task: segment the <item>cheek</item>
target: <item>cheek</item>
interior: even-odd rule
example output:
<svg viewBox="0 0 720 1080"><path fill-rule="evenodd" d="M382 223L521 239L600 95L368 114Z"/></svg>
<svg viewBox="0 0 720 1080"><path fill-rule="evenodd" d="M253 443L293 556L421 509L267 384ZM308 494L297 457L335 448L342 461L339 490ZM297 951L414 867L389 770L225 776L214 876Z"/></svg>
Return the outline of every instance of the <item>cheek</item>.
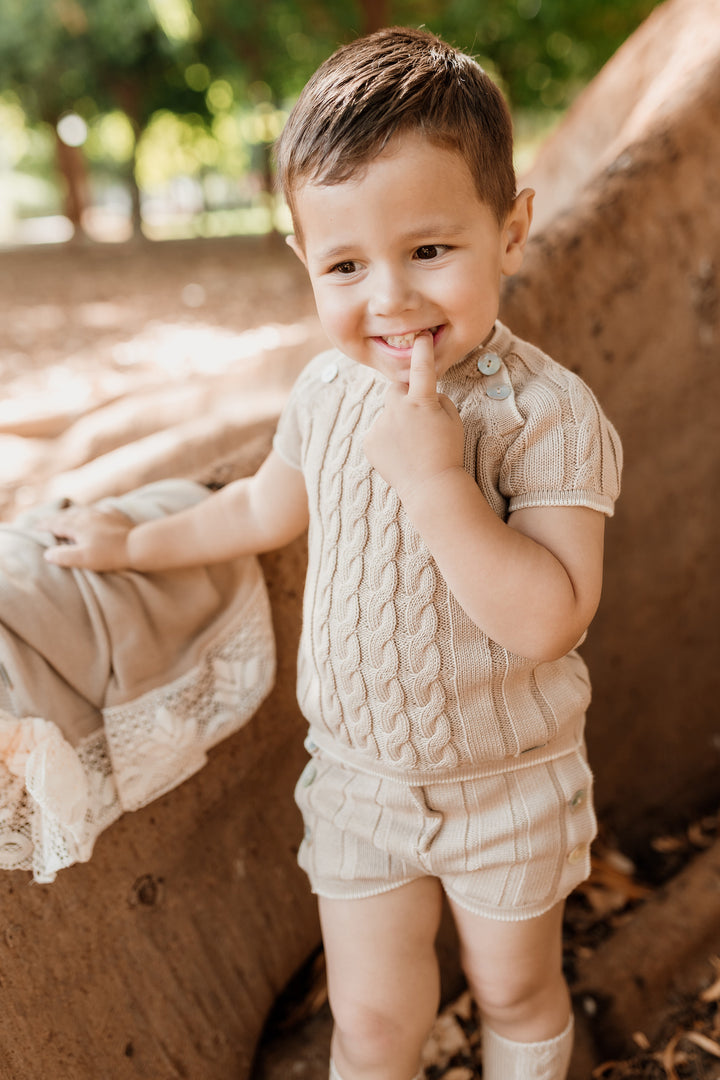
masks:
<svg viewBox="0 0 720 1080"><path fill-rule="evenodd" d="M494 274L494 268L481 267L477 272L458 282L454 297L454 303L457 309L463 310L469 315L475 312L479 314L481 309L496 303L498 298L501 278L499 272Z"/></svg>
<svg viewBox="0 0 720 1080"><path fill-rule="evenodd" d="M353 325L353 313L348 301L337 295L328 295L321 292L316 294L316 305L320 320L326 330L335 334L347 333Z"/></svg>

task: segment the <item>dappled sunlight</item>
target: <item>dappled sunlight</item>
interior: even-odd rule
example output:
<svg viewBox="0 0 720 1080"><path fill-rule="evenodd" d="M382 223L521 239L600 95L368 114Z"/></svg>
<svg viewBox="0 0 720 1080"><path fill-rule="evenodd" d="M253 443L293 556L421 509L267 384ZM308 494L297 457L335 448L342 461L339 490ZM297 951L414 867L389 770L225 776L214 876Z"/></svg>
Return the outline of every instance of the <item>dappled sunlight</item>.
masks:
<svg viewBox="0 0 720 1080"><path fill-rule="evenodd" d="M267 451L269 436L292 383L306 360L326 346L303 269L286 247L211 242L194 245L139 245L118 258L109 250L69 248L34 254L4 256L7 314L0 333L0 518L8 521L24 509L60 495L86 501L167 475L204 475L217 480L217 462L235 462L240 452L257 464Z"/></svg>
<svg viewBox="0 0 720 1080"><path fill-rule="evenodd" d="M3 396L0 402L0 432L48 438L62 430L75 418L111 399L156 384L167 385L167 379L181 380L190 375L218 375L236 370L239 376L253 358L258 364L271 352L303 345L317 333L317 319L309 317L299 322L284 324L267 324L238 333L216 326L178 321L172 323L154 322L139 333L110 347L108 363L98 366L93 353L67 358L60 363L29 371L21 369L3 381ZM96 303L80 305L77 313L88 327L105 327L119 323L120 305ZM32 310L46 327L62 328L66 315L59 306L45 305ZM271 372L265 371L257 381L273 381Z"/></svg>
<svg viewBox="0 0 720 1080"><path fill-rule="evenodd" d="M239 362L260 354L306 342L316 328L317 320L311 317L301 322L286 324L268 324L237 333L222 328L194 323L154 323L130 341L119 344L112 350L114 360L118 365L126 367L141 365L161 370L177 377L193 373L211 374L229 371Z"/></svg>

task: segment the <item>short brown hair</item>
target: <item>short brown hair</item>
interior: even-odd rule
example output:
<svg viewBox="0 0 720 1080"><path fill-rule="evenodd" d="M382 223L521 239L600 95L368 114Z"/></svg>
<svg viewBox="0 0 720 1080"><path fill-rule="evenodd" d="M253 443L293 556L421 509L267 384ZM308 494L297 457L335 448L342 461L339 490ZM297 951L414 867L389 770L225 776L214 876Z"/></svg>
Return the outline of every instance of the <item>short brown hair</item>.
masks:
<svg viewBox="0 0 720 1080"><path fill-rule="evenodd" d="M512 127L508 108L497 86L474 60L427 31L393 26L341 46L310 78L292 111L276 147L279 185L295 218L294 191L303 182L330 184L346 181L382 151L395 134L418 129L431 140L460 153L467 162L480 197L488 204L502 224L515 198Z"/></svg>

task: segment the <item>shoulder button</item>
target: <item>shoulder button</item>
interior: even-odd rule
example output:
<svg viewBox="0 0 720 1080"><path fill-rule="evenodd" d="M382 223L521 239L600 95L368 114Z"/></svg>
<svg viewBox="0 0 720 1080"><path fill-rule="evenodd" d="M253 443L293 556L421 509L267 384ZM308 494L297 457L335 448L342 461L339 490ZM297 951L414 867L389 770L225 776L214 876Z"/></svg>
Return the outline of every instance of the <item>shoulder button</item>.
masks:
<svg viewBox="0 0 720 1080"><path fill-rule="evenodd" d="M506 400L512 393L512 389L510 385L503 384L487 387L486 392L487 396L496 400Z"/></svg>
<svg viewBox="0 0 720 1080"><path fill-rule="evenodd" d="M478 370L481 374L489 376L497 373L501 366L501 361L500 357L493 353L487 353L480 357L477 362L477 366Z"/></svg>

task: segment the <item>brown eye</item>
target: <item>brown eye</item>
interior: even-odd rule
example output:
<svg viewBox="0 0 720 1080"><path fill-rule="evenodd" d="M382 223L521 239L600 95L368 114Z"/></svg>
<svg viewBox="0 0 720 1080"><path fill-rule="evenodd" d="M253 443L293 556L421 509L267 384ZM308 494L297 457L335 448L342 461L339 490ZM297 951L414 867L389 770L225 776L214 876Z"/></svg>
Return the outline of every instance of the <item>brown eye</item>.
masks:
<svg viewBox="0 0 720 1080"><path fill-rule="evenodd" d="M421 260L431 260L437 257L440 252L439 245L424 245L418 248L416 252L416 257Z"/></svg>

